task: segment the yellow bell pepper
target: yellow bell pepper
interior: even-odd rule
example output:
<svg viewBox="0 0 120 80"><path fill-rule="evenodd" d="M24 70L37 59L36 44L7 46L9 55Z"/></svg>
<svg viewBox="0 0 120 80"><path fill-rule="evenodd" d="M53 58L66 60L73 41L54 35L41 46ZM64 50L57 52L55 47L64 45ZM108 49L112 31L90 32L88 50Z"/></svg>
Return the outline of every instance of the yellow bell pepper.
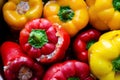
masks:
<svg viewBox="0 0 120 80"><path fill-rule="evenodd" d="M95 43L90 47L88 51L89 55L89 61L91 72L100 80L120 80L120 30L112 30L114 31L110 31L105 33L100 36L99 41Z"/></svg>
<svg viewBox="0 0 120 80"><path fill-rule="evenodd" d="M10 27L11 28L15 30L21 30L24 26L26 23L27 22L33 19L41 17L42 13L43 5L42 0L8 0L8 2L6 2L3 6L3 15L4 19L6 22Z"/></svg>
<svg viewBox="0 0 120 80"><path fill-rule="evenodd" d="M93 27L97 28L98 29L103 31L106 30L115 30L120 29L120 0L86 0L87 5L88 3L89 9L90 23L91 25L92 23Z"/></svg>
<svg viewBox="0 0 120 80"><path fill-rule="evenodd" d="M75 35L88 24L89 18L88 13L87 6L84 0L50 0L52 1L48 1L45 5L43 11L43 16L49 20L54 23L57 23L61 25L61 27L63 27L70 35L72 37Z"/></svg>

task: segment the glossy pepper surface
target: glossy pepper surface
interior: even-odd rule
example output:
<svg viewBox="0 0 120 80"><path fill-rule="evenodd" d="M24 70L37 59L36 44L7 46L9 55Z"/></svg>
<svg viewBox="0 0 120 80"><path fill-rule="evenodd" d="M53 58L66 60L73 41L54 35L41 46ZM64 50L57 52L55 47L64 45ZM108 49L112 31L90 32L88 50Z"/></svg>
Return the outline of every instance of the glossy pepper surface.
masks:
<svg viewBox="0 0 120 80"><path fill-rule="evenodd" d="M40 80L42 78L43 72L43 67L39 64L38 64L31 59L31 58L27 56L23 53L21 48L17 43L9 41L7 41L3 43L1 47L1 53L2 59L4 66L3 66L5 78L5 80Z"/></svg>
<svg viewBox="0 0 120 80"><path fill-rule="evenodd" d="M7 0L9 1L5 3L3 7L3 15L4 19L6 22L10 27L11 28L15 30L21 30L24 26L26 23L27 22L33 19L41 17L42 13L43 6L42 1L43 0Z"/></svg>
<svg viewBox="0 0 120 80"><path fill-rule="evenodd" d="M70 37L68 33L62 28L61 27L61 26L55 23L56 24L52 24L51 22L44 18L40 18L42 19L35 19L31 21L26 24L24 29L20 32L20 36L19 41L21 45L21 46L26 53L31 57L35 59L39 62L44 63L49 63L56 62L62 59L63 59L63 58L68 47L70 43Z"/></svg>
<svg viewBox="0 0 120 80"><path fill-rule="evenodd" d="M90 69L88 65L88 64L74 60L70 60L60 63L55 64L48 69L45 74L43 78L43 80L95 80L90 74Z"/></svg>
<svg viewBox="0 0 120 80"><path fill-rule="evenodd" d="M62 26L70 35L72 37L79 32L79 30L83 29L87 24L89 19L88 15L87 6L84 0L50 0L52 1L48 1L45 5L43 11L43 16L49 20L54 23L54 22L59 24L62 25Z"/></svg>
<svg viewBox="0 0 120 80"><path fill-rule="evenodd" d="M100 31L99 31L95 29L89 29L87 30L86 30L77 35L75 39L73 44L73 48L75 52L75 56L79 59L78 60L88 63L88 50L90 46L96 42L99 38L101 34Z"/></svg>
<svg viewBox="0 0 120 80"><path fill-rule="evenodd" d="M89 48L88 53L90 54L89 57L90 68L93 74L100 80L120 80L120 74L119 76L120 68L120 30L113 30L115 31L110 31L105 33L100 36L99 41L95 43Z"/></svg>
<svg viewBox="0 0 120 80"><path fill-rule="evenodd" d="M120 2L119 0L86 0L87 5L88 3L89 9L90 22L93 26L94 27L100 30L113 30L120 29L120 4L119 6Z"/></svg>

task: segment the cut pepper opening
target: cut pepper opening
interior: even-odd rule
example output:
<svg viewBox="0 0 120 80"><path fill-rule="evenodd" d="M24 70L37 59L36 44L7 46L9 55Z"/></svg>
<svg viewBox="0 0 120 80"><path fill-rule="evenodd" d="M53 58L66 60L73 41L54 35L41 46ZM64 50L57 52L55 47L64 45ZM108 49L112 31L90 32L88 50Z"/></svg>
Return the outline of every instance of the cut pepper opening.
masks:
<svg viewBox="0 0 120 80"><path fill-rule="evenodd" d="M45 30L36 29L38 30L33 29L30 34L28 41L29 44L36 48L40 48L48 42L48 40Z"/></svg>
<svg viewBox="0 0 120 80"><path fill-rule="evenodd" d="M28 79L32 78L32 74L33 76L32 71L33 70L29 70L31 69L25 66L22 66L19 71L18 75L18 79L21 80L30 80Z"/></svg>
<svg viewBox="0 0 120 80"><path fill-rule="evenodd" d="M29 9L30 8L28 2L26 1L19 1L21 2L17 5L16 10L18 13L19 14L21 15L26 13Z"/></svg>
<svg viewBox="0 0 120 80"><path fill-rule="evenodd" d="M59 17L61 21L65 22L71 20L72 20L72 19L74 15L73 9L72 11L71 8L68 6L61 6L59 11L58 14Z"/></svg>
<svg viewBox="0 0 120 80"><path fill-rule="evenodd" d="M114 9L120 11L120 0L113 0L112 4L113 2L113 5Z"/></svg>
<svg viewBox="0 0 120 80"><path fill-rule="evenodd" d="M119 57L115 59L112 61L113 69L114 71L119 72L120 72L120 55Z"/></svg>

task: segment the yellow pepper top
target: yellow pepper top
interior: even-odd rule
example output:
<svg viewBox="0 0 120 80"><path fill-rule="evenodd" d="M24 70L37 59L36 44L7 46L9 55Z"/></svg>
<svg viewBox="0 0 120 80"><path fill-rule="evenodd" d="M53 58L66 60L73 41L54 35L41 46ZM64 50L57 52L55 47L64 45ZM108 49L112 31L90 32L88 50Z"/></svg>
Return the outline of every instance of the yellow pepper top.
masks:
<svg viewBox="0 0 120 80"><path fill-rule="evenodd" d="M86 0L87 5L88 3L89 9L90 23L90 24L94 25L92 26L100 30L115 30L120 29L120 0Z"/></svg>
<svg viewBox="0 0 120 80"><path fill-rule="evenodd" d="M41 17L42 13L43 5L42 0L7 0L9 1L5 3L3 7L3 15L4 19L6 22L12 29L17 30L21 30L24 26L26 23L27 22L35 18L37 18Z"/></svg>
<svg viewBox="0 0 120 80"><path fill-rule="evenodd" d="M113 30L115 31L110 31L105 33L100 36L99 41L95 43L90 47L88 51L89 55L89 61L91 72L100 80L120 80L120 72L119 74L120 70L120 30Z"/></svg>
<svg viewBox="0 0 120 80"><path fill-rule="evenodd" d="M84 28L88 23L89 18L88 13L87 6L84 0L50 0L52 1L48 1L45 5L43 11L43 16L49 20L54 23L57 23L61 25L61 27L63 27L70 35L72 38L76 33L77 35L77 32Z"/></svg>

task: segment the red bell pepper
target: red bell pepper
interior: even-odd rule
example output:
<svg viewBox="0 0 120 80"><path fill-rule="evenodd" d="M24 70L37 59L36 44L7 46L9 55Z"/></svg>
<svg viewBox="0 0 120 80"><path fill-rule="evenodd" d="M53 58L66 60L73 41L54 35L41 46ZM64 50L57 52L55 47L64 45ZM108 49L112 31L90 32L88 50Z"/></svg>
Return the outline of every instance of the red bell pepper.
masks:
<svg viewBox="0 0 120 80"><path fill-rule="evenodd" d="M20 44L23 49L28 55L34 59L36 59L38 62L46 64L47 63L51 63L56 62L62 59L63 59L64 55L65 55L65 51L66 51L70 43L70 37L68 33L63 29L62 30L61 26L56 23L53 24L46 19L45 18L41 18L39 19L35 19L31 21L26 24L24 29L20 32L20 36L19 40Z"/></svg>
<svg viewBox="0 0 120 80"><path fill-rule="evenodd" d="M39 64L34 62L31 58L27 56L22 52L21 48L17 43L9 41L7 41L3 43L1 47L1 53L2 59L4 66L3 65L5 77L6 80L40 80L42 77L44 71L42 66Z"/></svg>
<svg viewBox="0 0 120 80"><path fill-rule="evenodd" d="M97 30L95 29L89 29L85 31L78 34L73 43L73 48L75 53L75 57L76 56L78 60L88 63L88 50L91 45L99 39L101 33Z"/></svg>
<svg viewBox="0 0 120 80"><path fill-rule="evenodd" d="M67 61L66 61L62 63L58 63L51 66L46 72L43 78L43 80L95 80L93 76L91 76L90 69L88 65L87 63L86 65L86 63L75 60L69 60Z"/></svg>

